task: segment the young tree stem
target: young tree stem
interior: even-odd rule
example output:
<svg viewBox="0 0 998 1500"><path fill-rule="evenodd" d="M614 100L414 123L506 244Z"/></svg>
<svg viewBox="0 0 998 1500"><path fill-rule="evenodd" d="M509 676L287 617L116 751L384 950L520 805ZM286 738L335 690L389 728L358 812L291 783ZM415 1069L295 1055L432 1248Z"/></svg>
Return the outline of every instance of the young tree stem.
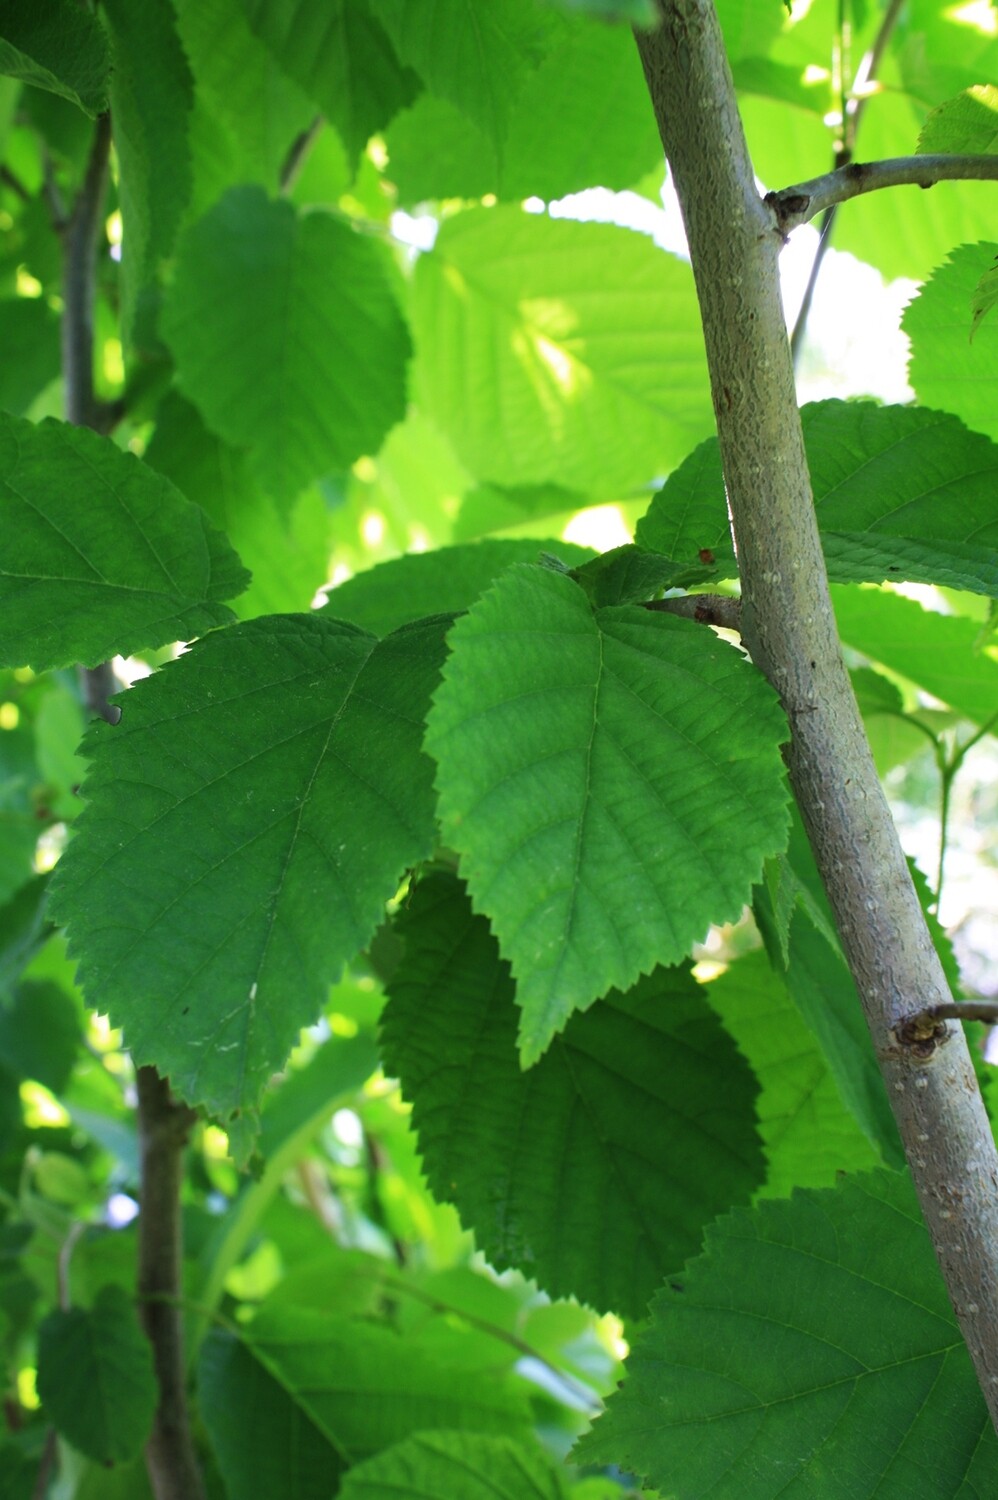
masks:
<svg viewBox="0 0 998 1500"><path fill-rule="evenodd" d="M138 1289L141 1298L173 1298L143 1302L144 1326L151 1343L160 1399L146 1453L147 1468L155 1500L202 1500L204 1489L189 1427L182 1345L182 1314L175 1301L181 1289L180 1194L184 1145L194 1113L172 1101L167 1083L151 1068L140 1068L137 1077L141 1168ZM72 423L100 429L107 411L94 395L94 313L98 251L108 176L111 139L111 115L99 116L85 178L68 217L58 222L63 248L62 358L66 418ZM121 714L107 702L116 685L111 663L80 670L86 707L114 723Z"/></svg>
<svg viewBox="0 0 998 1500"><path fill-rule="evenodd" d="M944 1022L932 1044L910 1045L895 1030L906 1015L948 1002L950 995L877 777L840 649L813 505L780 295L777 260L783 237L773 207L757 194L719 26L711 0L659 0L661 25L636 39L683 214L700 304L727 492L741 572L745 644L782 699L793 735L786 755L789 774L858 989L931 1237L993 1421L998 1422L998 1158L961 1027Z"/></svg>
<svg viewBox="0 0 998 1500"><path fill-rule="evenodd" d="M201 1500L205 1492L190 1433L182 1336L183 1316L176 1297L181 1284L180 1190L183 1174L183 1154L195 1113L172 1099L167 1082L150 1066L137 1069L142 1188L139 1220L138 1285L144 1326L152 1347L160 1396L152 1433L146 1446L146 1463L155 1500Z"/></svg>

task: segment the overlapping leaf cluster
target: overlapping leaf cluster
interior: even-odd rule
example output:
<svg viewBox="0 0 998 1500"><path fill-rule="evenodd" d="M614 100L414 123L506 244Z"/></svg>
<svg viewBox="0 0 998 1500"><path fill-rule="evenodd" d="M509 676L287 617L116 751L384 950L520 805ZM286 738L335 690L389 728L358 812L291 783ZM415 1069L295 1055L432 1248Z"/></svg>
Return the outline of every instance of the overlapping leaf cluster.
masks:
<svg viewBox="0 0 998 1500"><path fill-rule="evenodd" d="M107 1012L132 1052L220 1124L258 1173L200 1235L192 1316L201 1423L228 1495L607 1497L627 1469L667 1494L852 1496L989 1494L998 1480L998 1454L905 1181L899 1142L850 978L782 770L787 725L775 694L736 643L659 608L664 593L737 581L690 266L635 230L528 210L589 187L659 189L659 144L631 36L593 20L649 21L638 1L163 0L85 10L61 0L47 28L30 5L0 7L0 70L11 121L0 333L13 356L0 369L0 667L15 723L0 739L0 1110L16 1121L26 1081L71 1097L74 1126L127 1157L94 1084L70 1085L81 1033L80 1005L47 923L64 923L86 1006ZM942 211L875 194L842 217L842 239L886 272L933 276L907 313L916 407L823 400L802 413L819 523L861 705L884 770L964 720L985 731L998 714L998 670L973 602L998 594L997 352L983 195L961 183ZM46 1306L38 1340L38 1392L52 1423L93 1465L135 1458L151 1421L150 1378L132 1309L98 1250L79 1307ZM96 114L111 107L121 257L106 256L98 303L126 377L99 371L98 396L125 418L113 437L71 427L52 416L58 272L45 206L84 181ZM990 150L998 42L926 3L900 19L862 129L867 155L923 151ZM813 80L833 48L828 7L788 18L770 0L724 0L721 17L760 172L773 187L815 174L828 156L829 88ZM423 1271L380 1193L379 1128L497 1268L519 1270L549 1296L642 1322L628 1380L577 1455L588 1479L544 1453L531 1426L562 1427L562 1450L613 1370L572 1308L537 1306L472 1269ZM373 1185L356 1248L301 1246L278 1215L282 1180L340 1108L362 1120ZM89 729L80 814L79 707L66 667L133 657L120 723ZM600 555L561 539L572 512L606 503L634 525L634 542ZM707 932L750 910L754 945L710 985L694 963ZM38 1202L76 1190L45 1155L26 1159L19 1200L58 1238ZM24 1337L21 1222L2 1227L11 1349ZM37 833L74 820L50 901L35 868ZM888 581L955 590L947 617L877 586ZM414 1133L368 1088L376 1063L400 1083ZM250 1268L255 1234L282 1256L283 1282ZM0 1478L29 1473L37 1455L0 1448ZM418 255L398 244L400 208L427 232ZM271 1087L312 1022L311 1061ZM296 1190L350 1238L306 1171ZM856 46L876 34L874 7L856 17ZM245 1302L239 1318L212 1320L226 1297ZM144 1494L126 1465L121 1500Z"/></svg>

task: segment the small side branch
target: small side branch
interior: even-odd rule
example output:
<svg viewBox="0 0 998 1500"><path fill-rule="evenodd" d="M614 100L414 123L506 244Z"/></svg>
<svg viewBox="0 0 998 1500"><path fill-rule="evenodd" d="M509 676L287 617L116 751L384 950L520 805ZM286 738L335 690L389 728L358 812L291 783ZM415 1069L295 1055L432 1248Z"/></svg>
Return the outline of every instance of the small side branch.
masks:
<svg viewBox="0 0 998 1500"><path fill-rule="evenodd" d="M731 596L712 594L688 594L645 602L643 607L653 611L671 613L701 623L741 632L741 600Z"/></svg>
<svg viewBox="0 0 998 1500"><path fill-rule="evenodd" d="M182 1338L180 1193L184 1148L196 1114L173 1099L167 1082L150 1066L137 1071L142 1186L138 1252L138 1288L145 1331L151 1343L160 1399L146 1453L147 1470L156 1500L203 1500L204 1488L189 1425Z"/></svg>
<svg viewBox="0 0 998 1500"><path fill-rule="evenodd" d="M95 401L93 375L93 335L97 253L108 177L111 136L110 114L98 117L94 140L83 184L69 216L60 225L64 249L62 347L66 415L69 422L101 429L101 414Z"/></svg>
<svg viewBox="0 0 998 1500"><path fill-rule="evenodd" d="M998 180L998 155L969 155L925 154L866 163L854 162L803 183L768 193L765 200L775 212L779 230L785 236L798 227L842 202L879 189L908 185L927 188L945 180Z"/></svg>

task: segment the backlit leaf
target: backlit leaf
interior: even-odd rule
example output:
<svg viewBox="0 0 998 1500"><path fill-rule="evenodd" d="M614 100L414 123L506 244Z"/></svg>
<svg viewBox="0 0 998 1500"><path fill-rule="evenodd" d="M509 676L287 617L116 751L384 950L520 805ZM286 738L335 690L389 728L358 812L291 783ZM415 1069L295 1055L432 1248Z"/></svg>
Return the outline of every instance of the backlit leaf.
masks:
<svg viewBox="0 0 998 1500"><path fill-rule="evenodd" d="M930 113L920 134L917 148L920 153L992 154L998 151L998 89L990 85L979 85L971 88L939 106Z"/></svg>
<svg viewBox="0 0 998 1500"><path fill-rule="evenodd" d="M416 268L413 303L417 384L432 416L449 435L460 457L475 475L508 485L554 482L593 497L614 498L669 469L712 424L701 336L694 323L695 293L688 265L658 249L647 237L615 226L551 219L508 206L462 213L444 221L432 252L421 257Z"/></svg>
<svg viewBox="0 0 998 1500"><path fill-rule="evenodd" d="M613 987L625 990L657 964L677 963L712 922L737 916L765 859L786 841L786 795L778 746L786 732L782 713L765 680L735 651L693 623L629 606L592 610L585 594L570 578L548 569L520 566L511 569L455 626L449 638L451 653L430 719L427 746L439 765L437 780L445 837L459 852L475 908L488 916L517 982L522 1059L534 1063L570 1016Z"/></svg>
<svg viewBox="0 0 998 1500"><path fill-rule="evenodd" d="M982 279L998 257L998 244L992 241L958 247L944 264L938 267L904 312L902 324L911 341L909 380L919 400L927 405L937 405L957 414L970 428L998 439L998 323L990 319L973 328L974 302Z"/></svg>
<svg viewBox="0 0 998 1500"><path fill-rule="evenodd" d="M446 1494L448 1500L568 1500L569 1492L563 1474L537 1444L516 1443L505 1437L463 1432L424 1432L415 1435L352 1468L339 1491L341 1500L382 1500L389 1494L405 1496L407 1500L437 1500Z"/></svg>
<svg viewBox="0 0 998 1500"><path fill-rule="evenodd" d="M308 481L349 465L363 453L376 451L389 428L404 415L408 335L391 293L381 248L328 213L298 214L287 200L272 201L257 187L234 188L180 239L173 288L163 317L163 331L177 361L180 386L203 413L207 425L233 445L250 447L263 483L287 505Z"/></svg>

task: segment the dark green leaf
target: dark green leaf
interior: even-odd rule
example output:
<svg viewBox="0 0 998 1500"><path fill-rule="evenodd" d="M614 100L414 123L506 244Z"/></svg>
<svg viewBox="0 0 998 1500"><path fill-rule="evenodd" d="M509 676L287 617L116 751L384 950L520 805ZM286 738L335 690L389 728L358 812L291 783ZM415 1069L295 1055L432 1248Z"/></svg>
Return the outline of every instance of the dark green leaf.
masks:
<svg viewBox="0 0 998 1500"><path fill-rule="evenodd" d="M150 1346L141 1329L131 1300L118 1285L102 1286L91 1309L76 1308L52 1312L39 1327L37 1391L56 1429L79 1451L100 1462L109 1464L136 1456L149 1434L158 1397Z"/></svg>
<svg viewBox="0 0 998 1500"><path fill-rule="evenodd" d="M23 415L39 393L60 374L60 351L59 322L43 298L20 298L0 300L0 341L4 354L0 367L0 407L16 416Z"/></svg>
<svg viewBox="0 0 998 1500"><path fill-rule="evenodd" d="M387 1495L403 1496L411 1500L500 1500L568 1500L569 1492L565 1479L539 1445L515 1443L506 1437L456 1432L424 1432L413 1436L353 1468L345 1478L340 1490L341 1500L384 1500Z"/></svg>
<svg viewBox="0 0 998 1500"><path fill-rule="evenodd" d="M998 440L998 324L992 319L978 326L971 342L974 302L982 278L995 263L998 243L986 242L973 245L964 245L953 251L946 263L936 269L903 314L902 327L911 340L910 381L920 401L955 412L970 427Z"/></svg>
<svg viewBox="0 0 998 1500"><path fill-rule="evenodd" d="M689 266L657 248L648 237L611 225L558 220L503 206L460 213L443 221L433 250L417 262L413 298L413 326L417 344L416 379L423 401L474 475L506 485L557 484L598 498L616 498L670 468L712 424L702 344L695 326L695 294Z"/></svg>
<svg viewBox="0 0 998 1500"><path fill-rule="evenodd" d="M486 539L478 543L396 558L356 575L330 592L321 613L347 620L380 637L408 622L439 613L454 614L466 610L508 568L518 562L535 562L545 549L564 559L569 566L592 555L586 550L564 542L527 539Z"/></svg>
<svg viewBox="0 0 998 1500"><path fill-rule="evenodd" d="M930 582L987 594L998 592L998 513L993 502L998 479L998 447L945 413L907 407L882 407L860 402L827 401L803 408L802 419L819 524L830 578L839 582L877 582L889 579ZM694 565L705 548L715 557L718 571L729 577L735 570L716 438L704 443L667 481L636 529L639 545Z"/></svg>
<svg viewBox="0 0 998 1500"><path fill-rule="evenodd" d="M633 1348L627 1381L575 1452L584 1462L621 1464L669 1494L681 1474L684 1493L719 1500L771 1500L778 1494L820 1495L823 1500L907 1500L912 1496L983 1497L998 1488L998 1445L907 1177L881 1172L845 1181L832 1191L797 1191L791 1201L770 1201L726 1217L708 1231L705 1255L691 1264L677 1289L663 1289L654 1305L652 1325Z"/></svg>
<svg viewBox="0 0 998 1500"><path fill-rule="evenodd" d="M298 214L287 200L272 201L257 187L234 188L181 238L171 296L164 313L163 330L177 361L180 385L203 413L206 423L232 445L250 447L265 485L287 504L307 482L377 449L389 428L404 415L408 334L393 298L380 248L327 213Z"/></svg>
<svg viewBox="0 0 998 1500"><path fill-rule="evenodd" d="M596 606L632 603L656 598L663 590L689 581L694 569L675 563L668 558L632 545L626 545L614 549L574 570L573 575Z"/></svg>
<svg viewBox="0 0 998 1500"><path fill-rule="evenodd" d="M401 925L407 951L389 987L382 1031L386 1068L399 1078L413 1113L427 1179L437 1198L454 1203L493 1265L517 1268L555 1296L573 1296L597 1308L640 1317L661 1277L697 1250L705 1223L734 1201L747 1201L763 1174L754 1124L755 1082L686 969L657 970L626 994L612 993L570 1022L534 1069L521 1073L516 1050L517 1016L512 979L484 918L473 915L463 888L453 877L441 875L419 882Z"/></svg>
<svg viewBox="0 0 998 1500"><path fill-rule="evenodd" d="M0 659L13 666L29 665L38 670L81 662L92 666L119 652L124 654L193 637L233 618L222 602L245 587L246 575L224 537L167 481L109 440L85 429L47 419L39 426L0 413L0 601L4 617L0 632Z"/></svg>
<svg viewBox="0 0 998 1500"><path fill-rule="evenodd" d="M420 87L417 78L400 63L390 40L364 0L329 0L318 7L307 0L241 0L254 32L265 42L288 75L308 94L341 135L354 162L373 133L386 125L398 109L411 102Z"/></svg>
<svg viewBox="0 0 998 1500"><path fill-rule="evenodd" d="M0 909L0 1005L6 1004L24 968L48 937L50 930L46 920L47 877L35 876L20 887Z"/></svg>
<svg viewBox="0 0 998 1500"><path fill-rule="evenodd" d="M0 1063L21 1078L34 1079L56 1094L62 1093L68 1083L78 1051L83 1039L79 1010L72 998L54 982L46 981L26 981L18 986L11 1004L0 1007Z"/></svg>
<svg viewBox="0 0 998 1500"><path fill-rule="evenodd" d="M71 0L5 0L0 10L0 72L64 97L93 116L105 109L111 61L106 35L96 16Z"/></svg>
<svg viewBox="0 0 998 1500"><path fill-rule="evenodd" d="M104 0L102 8L110 29L114 59L111 88L115 149L119 166L119 190L123 227L122 284L122 322L125 339L148 345L155 343L152 307L140 300L152 297L159 263L170 253L193 188L187 121L193 102L193 79L178 36L171 0L147 0L139 7L130 0Z"/></svg>
<svg viewBox="0 0 998 1500"><path fill-rule="evenodd" d="M226 1491L231 1500L259 1500L261 1494L279 1495L290 1500L330 1500L346 1467L340 1450L312 1419L295 1393L287 1391L241 1340L219 1330L211 1333L204 1343L200 1362L198 1384L202 1417L226 1481Z"/></svg>
<svg viewBox="0 0 998 1500"><path fill-rule="evenodd" d="M679 962L710 924L737 917L766 858L785 843L786 795L778 746L787 731L778 703L765 681L737 652L691 622L626 606L593 612L583 591L570 579L551 570L519 565L507 572L450 632L451 655L431 714L427 745L439 764L438 786L445 837L458 850L475 907L488 916L517 981L523 1061L533 1063L571 1015L612 988L626 989L656 965Z"/></svg>
<svg viewBox="0 0 998 1500"><path fill-rule="evenodd" d="M267 617L214 635L130 692L119 726L98 726L83 747L96 759L84 791L91 803L57 872L58 901L85 989L124 1026L135 1060L155 1063L182 1096L224 1114L255 1105L264 1082L285 1060L301 1027L316 1018L327 985L369 940L406 866L428 855L433 845L432 767L421 751L422 719L443 658L443 624L408 627L379 643L363 632L313 615Z"/></svg>

